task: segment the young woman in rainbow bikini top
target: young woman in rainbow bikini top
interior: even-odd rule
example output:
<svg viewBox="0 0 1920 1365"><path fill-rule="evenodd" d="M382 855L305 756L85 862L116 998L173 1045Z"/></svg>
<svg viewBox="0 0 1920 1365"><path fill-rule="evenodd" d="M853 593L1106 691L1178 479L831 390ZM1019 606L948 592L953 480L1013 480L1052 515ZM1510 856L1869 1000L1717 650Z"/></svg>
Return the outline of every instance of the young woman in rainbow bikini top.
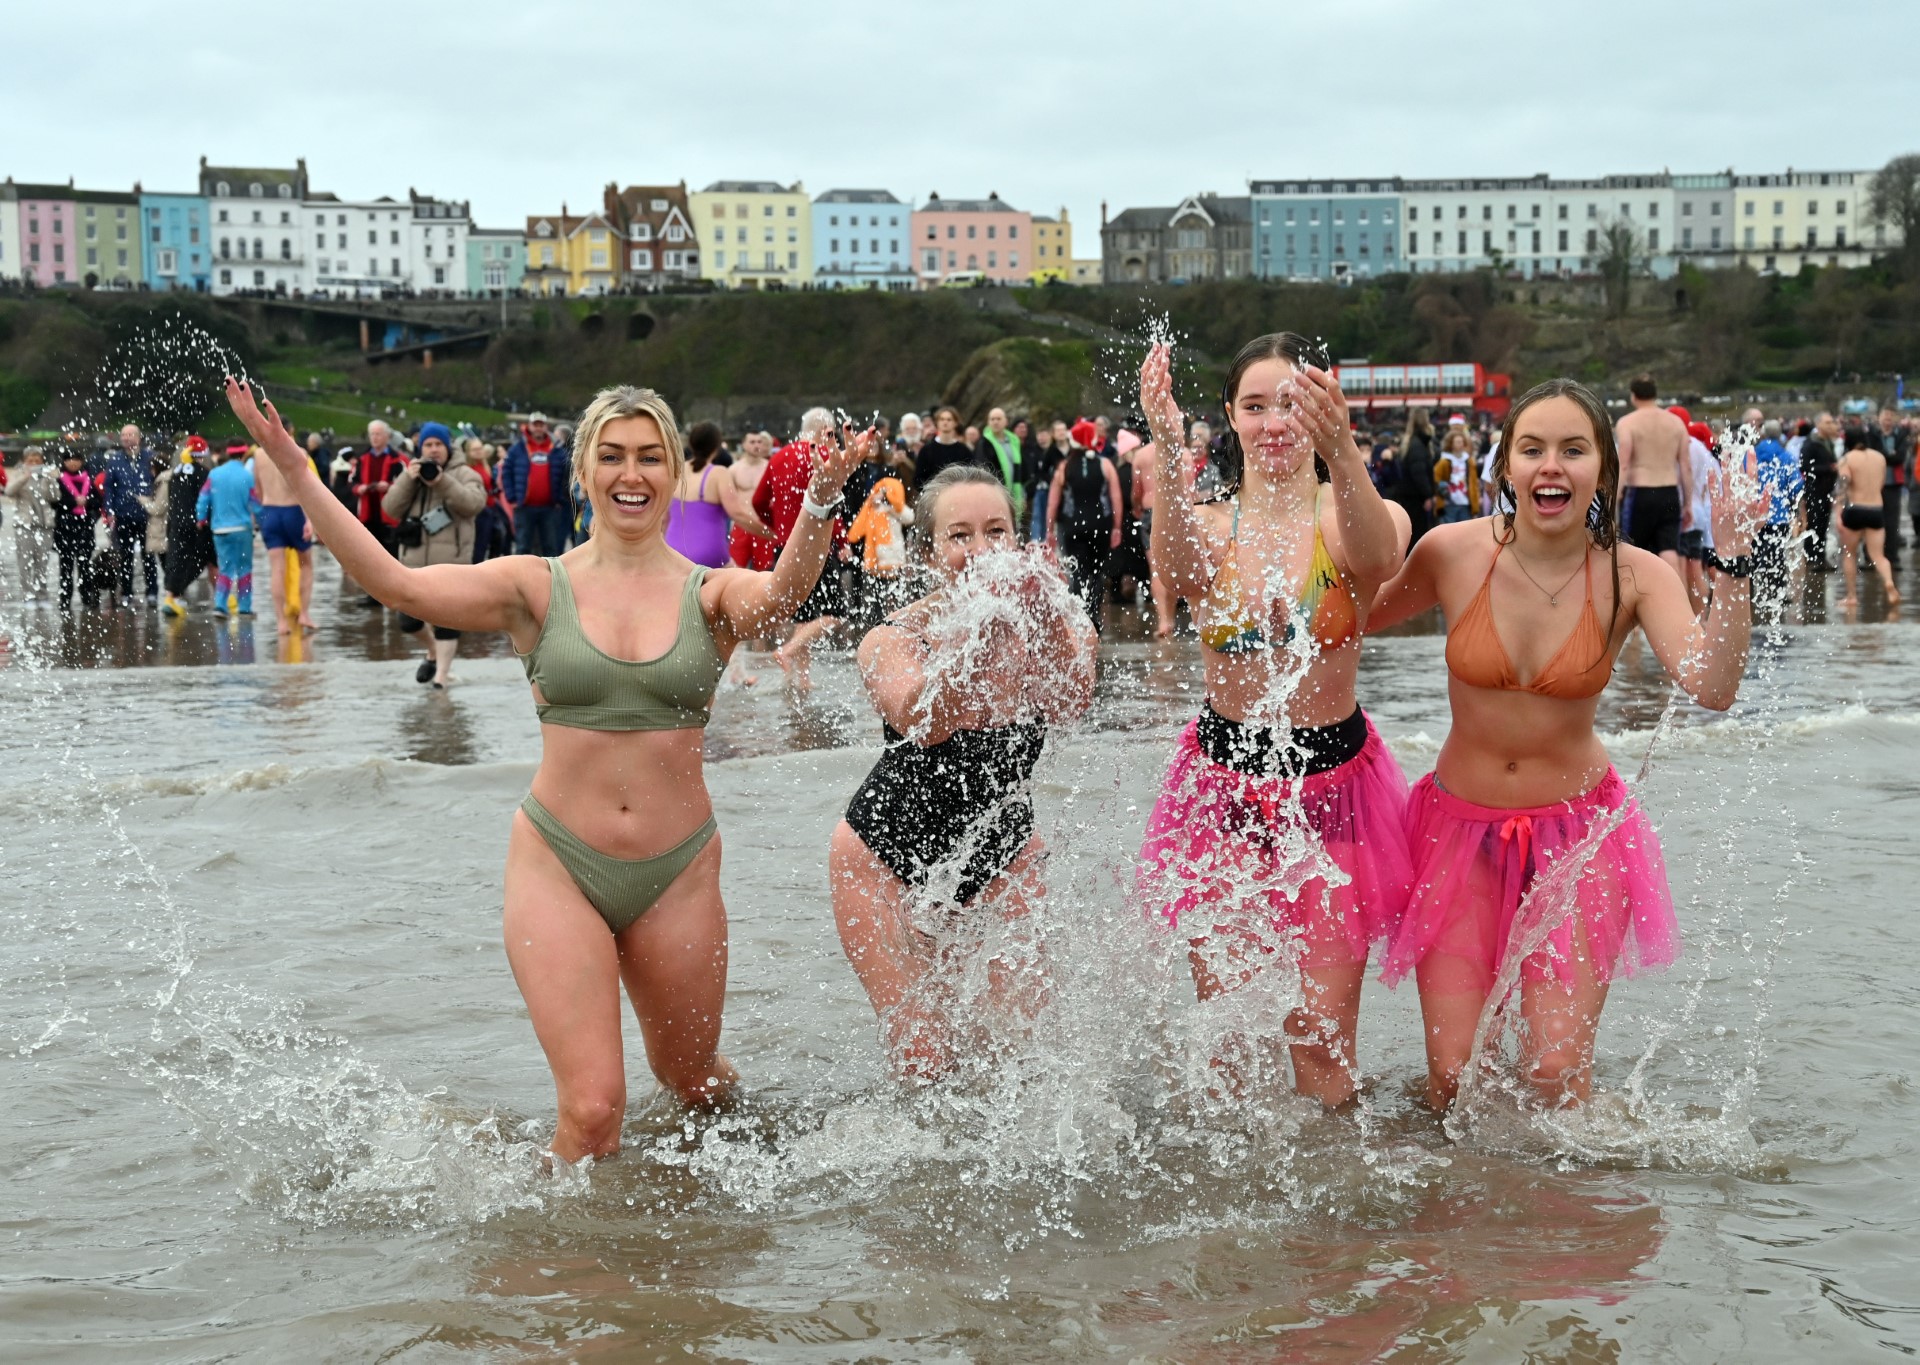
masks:
<svg viewBox="0 0 1920 1365"><path fill-rule="evenodd" d="M1196 991L1203 1000L1238 989L1281 960L1300 973L1303 1003L1286 1018L1296 1090L1336 1106L1352 1098L1359 994L1370 946L1396 930L1412 876L1402 822L1408 784L1354 698L1364 606L1401 565L1411 531L1406 514L1378 497L1352 436L1344 397L1332 375L1307 363L1304 339L1284 332L1250 341L1231 365L1223 398L1230 419L1221 484L1228 500L1195 507L1193 466L1181 444L1185 421L1171 395L1169 348L1155 347L1142 370L1143 403L1154 436L1158 501L1152 565L1172 593L1198 603L1207 695L1202 712L1182 733L1140 855L1140 885L1151 915L1187 936ZM1223 1056L1215 1064L1236 1083L1238 1063Z"/></svg>

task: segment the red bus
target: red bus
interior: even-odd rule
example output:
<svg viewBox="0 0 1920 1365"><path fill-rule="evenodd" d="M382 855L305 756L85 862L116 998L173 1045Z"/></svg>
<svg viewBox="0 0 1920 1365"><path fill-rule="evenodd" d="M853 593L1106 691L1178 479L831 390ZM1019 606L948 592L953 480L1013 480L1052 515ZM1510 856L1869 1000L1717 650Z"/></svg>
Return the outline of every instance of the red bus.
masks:
<svg viewBox="0 0 1920 1365"><path fill-rule="evenodd" d="M1493 422L1503 421L1512 404L1510 375L1488 371L1476 363L1373 364L1367 361L1348 361L1335 365L1333 371L1349 401L1350 408L1358 410L1406 410L1416 407L1487 415Z"/></svg>

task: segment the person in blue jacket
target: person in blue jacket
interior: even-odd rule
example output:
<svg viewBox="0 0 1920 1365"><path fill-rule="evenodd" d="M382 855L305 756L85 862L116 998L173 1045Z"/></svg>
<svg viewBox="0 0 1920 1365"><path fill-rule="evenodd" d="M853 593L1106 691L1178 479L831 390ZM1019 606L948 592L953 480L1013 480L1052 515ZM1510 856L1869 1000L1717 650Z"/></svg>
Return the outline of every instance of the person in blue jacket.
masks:
<svg viewBox="0 0 1920 1365"><path fill-rule="evenodd" d="M119 598L124 602L134 597L134 565L137 560L143 567L144 588L149 608L158 606L159 582L157 558L146 550L148 513L142 499L152 497L155 484L152 468L153 459L139 426L129 423L120 430L120 448L110 455L105 465L105 511L118 561Z"/></svg>
<svg viewBox="0 0 1920 1365"><path fill-rule="evenodd" d="M212 530L216 561L214 615L223 618L233 611L242 616L252 616L255 485L253 473L246 462L249 449L244 445L228 446L223 461L210 473L196 500L196 520Z"/></svg>
<svg viewBox="0 0 1920 1365"><path fill-rule="evenodd" d="M515 553L557 556L565 549L571 527L568 449L554 440L544 413L531 414L519 437L509 449L500 467L501 490L514 524Z"/></svg>

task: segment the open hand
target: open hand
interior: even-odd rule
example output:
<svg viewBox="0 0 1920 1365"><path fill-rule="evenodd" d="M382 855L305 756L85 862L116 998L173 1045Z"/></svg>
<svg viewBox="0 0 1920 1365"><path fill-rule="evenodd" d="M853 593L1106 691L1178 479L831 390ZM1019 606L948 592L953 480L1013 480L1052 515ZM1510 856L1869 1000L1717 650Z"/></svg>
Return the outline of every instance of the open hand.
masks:
<svg viewBox="0 0 1920 1365"><path fill-rule="evenodd" d="M254 444L262 449L279 471L291 479L310 466L307 454L285 427L272 403L263 397L256 403L251 383L244 384L229 374L226 379L226 396L230 408L246 429Z"/></svg>
<svg viewBox="0 0 1920 1365"><path fill-rule="evenodd" d="M1296 370L1294 382L1294 400L1289 416L1290 425L1321 459L1331 463L1354 448L1349 407L1338 382L1331 373L1309 364Z"/></svg>
<svg viewBox="0 0 1920 1365"><path fill-rule="evenodd" d="M847 440L847 430L843 427L838 438L829 434L814 443L814 464L807 495L817 504L828 504L838 496L851 472L866 459L874 438L874 430L870 427Z"/></svg>
<svg viewBox="0 0 1920 1365"><path fill-rule="evenodd" d="M1141 404L1153 441L1162 449L1171 453L1185 449L1185 420L1177 401L1173 398L1169 345L1161 343L1150 348L1141 370Z"/></svg>

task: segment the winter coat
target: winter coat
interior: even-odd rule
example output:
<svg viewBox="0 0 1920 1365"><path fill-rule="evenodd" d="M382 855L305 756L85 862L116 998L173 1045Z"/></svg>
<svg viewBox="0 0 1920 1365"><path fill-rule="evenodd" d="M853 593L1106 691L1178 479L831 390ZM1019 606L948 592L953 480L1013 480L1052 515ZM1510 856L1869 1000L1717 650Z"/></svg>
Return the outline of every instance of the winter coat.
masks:
<svg viewBox="0 0 1920 1365"><path fill-rule="evenodd" d="M522 438L514 442L501 462L498 471L501 492L509 506L519 508L525 500L531 460L524 428ZM554 442L547 453L550 484L550 505L566 508L571 504L570 477L570 450Z"/></svg>
<svg viewBox="0 0 1920 1365"><path fill-rule="evenodd" d="M105 510L109 516L136 524L143 524L147 515L143 501L153 490L152 455L144 449L131 458L124 449L116 449L108 459L105 471Z"/></svg>
<svg viewBox="0 0 1920 1365"><path fill-rule="evenodd" d="M140 501L146 516L145 548L149 554L164 554L168 548L168 516L170 487L174 469L170 468L155 476L151 495L142 497Z"/></svg>
<svg viewBox="0 0 1920 1365"><path fill-rule="evenodd" d="M443 508L451 519L447 525L429 534L423 533L420 544L396 547L401 562L409 567L472 562L475 543L475 519L487 502L487 488L463 450L452 451L440 475L430 483L421 480L412 465L394 480L381 502L381 513L400 526L409 518L429 519L435 510Z"/></svg>
<svg viewBox="0 0 1920 1365"><path fill-rule="evenodd" d="M43 538L49 533L55 518L54 498L58 485L55 468L44 464L35 468L23 465L13 471L4 495L15 504L16 530L23 532L36 532Z"/></svg>

